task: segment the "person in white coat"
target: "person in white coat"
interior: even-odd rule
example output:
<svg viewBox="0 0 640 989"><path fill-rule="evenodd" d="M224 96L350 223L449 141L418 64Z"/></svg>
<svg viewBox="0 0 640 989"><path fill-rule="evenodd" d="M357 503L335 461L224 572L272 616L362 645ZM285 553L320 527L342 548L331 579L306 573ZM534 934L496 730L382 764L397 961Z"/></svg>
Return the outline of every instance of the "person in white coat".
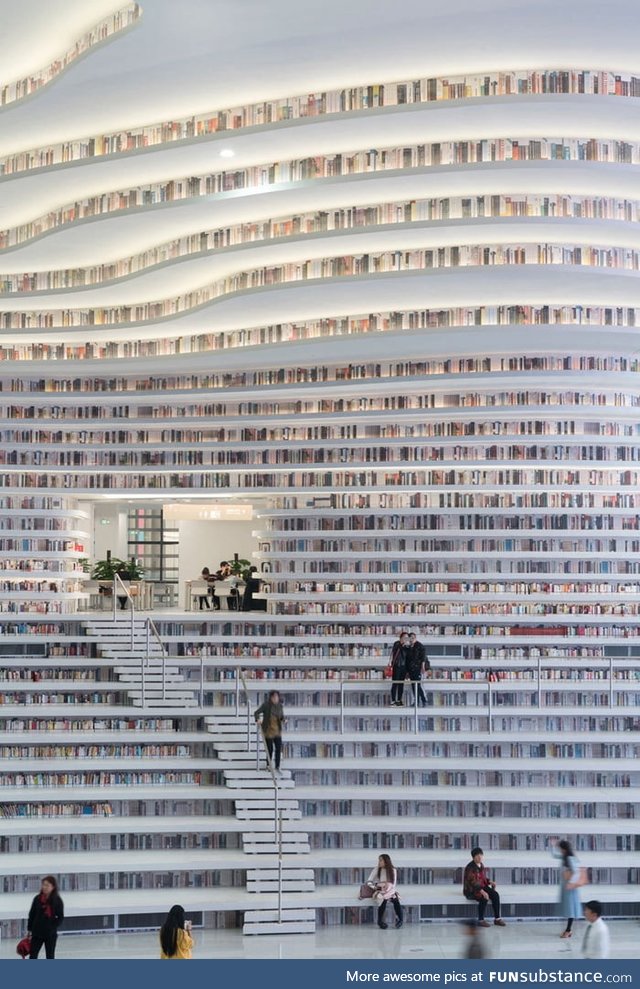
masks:
<svg viewBox="0 0 640 989"><path fill-rule="evenodd" d="M400 928L403 924L403 912L397 891L397 872L388 854L381 854L378 859L378 864L371 872L367 882L375 890L373 898L378 907L378 914L377 918L378 926L382 929L387 929L388 925L384 920L387 904L390 900L393 906L396 918L395 927Z"/></svg>
<svg viewBox="0 0 640 989"><path fill-rule="evenodd" d="M587 926L582 942L581 953L584 958L591 959L603 959L609 957L610 943L609 930L602 917L602 905L599 901L591 900L584 905L584 915L587 922Z"/></svg>

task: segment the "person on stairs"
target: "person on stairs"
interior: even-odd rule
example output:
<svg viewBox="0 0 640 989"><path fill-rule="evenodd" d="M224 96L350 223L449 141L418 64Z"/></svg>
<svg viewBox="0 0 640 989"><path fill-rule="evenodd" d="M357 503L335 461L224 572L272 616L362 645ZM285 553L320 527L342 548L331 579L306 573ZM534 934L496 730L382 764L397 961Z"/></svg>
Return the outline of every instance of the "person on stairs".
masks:
<svg viewBox="0 0 640 989"><path fill-rule="evenodd" d="M387 929L388 925L384 920L388 901L392 902L396 918L395 927L400 928L403 924L403 911L397 891L397 870L393 865L389 855L381 854L378 859L378 864L370 873L367 883L375 887L374 900L378 906L377 922L380 929Z"/></svg>
<svg viewBox="0 0 640 989"><path fill-rule="evenodd" d="M390 662L392 671L391 702L391 706L403 706L403 700L404 682L406 678L408 665L410 657L409 640L409 636L407 632L402 632L397 641L393 644Z"/></svg>
<svg viewBox="0 0 640 989"><path fill-rule="evenodd" d="M254 716L257 723L261 724L269 759L273 760L274 767L276 774L281 775L280 768L282 745L282 730L285 720L280 695L276 689L269 693L267 698L255 712Z"/></svg>

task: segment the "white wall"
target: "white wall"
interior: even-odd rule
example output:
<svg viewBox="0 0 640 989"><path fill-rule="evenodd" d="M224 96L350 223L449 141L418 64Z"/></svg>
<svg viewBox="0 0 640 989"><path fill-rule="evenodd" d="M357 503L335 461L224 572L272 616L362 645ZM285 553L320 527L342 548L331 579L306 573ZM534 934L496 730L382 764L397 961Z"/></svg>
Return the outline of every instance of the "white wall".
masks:
<svg viewBox="0 0 640 989"><path fill-rule="evenodd" d="M198 578L205 565L213 572L217 570L222 560L232 560L234 553L245 559L252 560L252 554L258 547L257 539L252 536L252 530L256 528L256 521L179 521L179 564L180 602L183 603L183 588L185 580Z"/></svg>
<svg viewBox="0 0 640 989"><path fill-rule="evenodd" d="M127 513L116 505L96 502L93 506L93 554L90 559L92 563L106 558L107 551L111 550L113 556L123 559L127 559ZM103 524L102 519L107 520L109 524Z"/></svg>

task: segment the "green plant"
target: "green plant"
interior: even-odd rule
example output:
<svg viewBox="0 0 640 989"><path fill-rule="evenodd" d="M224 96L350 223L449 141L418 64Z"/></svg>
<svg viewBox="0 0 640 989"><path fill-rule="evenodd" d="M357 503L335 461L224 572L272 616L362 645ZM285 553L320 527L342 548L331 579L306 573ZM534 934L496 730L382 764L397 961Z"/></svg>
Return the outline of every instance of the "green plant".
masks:
<svg viewBox="0 0 640 989"><path fill-rule="evenodd" d="M249 560L243 559L235 555L233 560L230 561L231 573L235 576L243 578L241 579L246 579L245 574L248 573L251 564Z"/></svg>
<svg viewBox="0 0 640 989"><path fill-rule="evenodd" d="M90 573L91 569L90 560L86 557L81 557L78 561L82 569L82 573Z"/></svg>
<svg viewBox="0 0 640 989"><path fill-rule="evenodd" d="M91 578L94 580L113 580L117 572L123 567L128 564L118 558L109 555L106 559L98 561L95 563L91 572Z"/></svg>
<svg viewBox="0 0 640 989"><path fill-rule="evenodd" d="M142 568L135 559L128 560L124 560L108 555L107 559L96 562L91 573L92 580L112 581L117 573L121 580L137 581L143 578L144 572Z"/></svg>
<svg viewBox="0 0 640 989"><path fill-rule="evenodd" d="M143 569L133 557L129 561L124 562L118 572L118 574L122 580L138 581L143 579L144 573Z"/></svg>

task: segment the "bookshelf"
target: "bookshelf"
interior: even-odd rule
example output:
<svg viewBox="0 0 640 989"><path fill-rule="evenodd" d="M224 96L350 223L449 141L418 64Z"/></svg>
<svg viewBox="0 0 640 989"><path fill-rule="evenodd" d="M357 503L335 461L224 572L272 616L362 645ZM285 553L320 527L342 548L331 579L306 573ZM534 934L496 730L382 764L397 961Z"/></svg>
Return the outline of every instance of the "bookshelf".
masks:
<svg viewBox="0 0 640 989"><path fill-rule="evenodd" d="M60 195L46 203L35 196L24 221L0 232L6 305L0 318L0 806L0 923L13 930L53 853L77 929L153 924L159 890L169 890L207 925L232 925L252 906L246 876L257 864L245 834L263 836L270 822L237 814L238 797L261 800L266 783L246 778L256 756L221 740L216 729L243 720L239 670L246 674L252 705L277 684L288 716L285 758L302 814L287 831L307 835L304 866L317 884L312 903L323 922L367 922L367 908L354 904L355 888L382 848L397 856L405 902L413 919L466 916L459 875L473 843L487 847L511 917L546 916L554 907L557 874L541 836L560 831L573 841L610 916L638 916L640 693L640 409L637 304L639 199L633 184L640 146L611 109L633 110L640 84L631 74L525 70L445 79L418 79L261 102L36 148L7 152L3 180L46 186L54 169ZM256 501L255 550L267 612L218 614L182 613L168 598L154 614L177 688L164 707L142 702L132 671L141 658L121 656L96 616L81 612L88 503L110 497L128 504L129 551L158 582L175 577L162 501L238 496ZM432 662L424 709L390 708L383 670L401 629L417 630ZM252 157L222 164L215 141L252 140ZM446 140L423 142L416 126L437 115L448 121ZM580 112L560 126L573 108L593 113L593 133L580 134ZM310 142L281 153L286 128L292 147L304 124ZM76 266L73 253L84 238L97 244ZM357 115L370 122L340 144ZM302 890L290 903L308 909Z"/></svg>
<svg viewBox="0 0 640 989"><path fill-rule="evenodd" d="M136 2L124 6L99 22L83 35L65 52L56 58L48 65L26 77L6 83L0 89L0 107L13 104L33 95L55 80L78 59L91 50L134 25L141 15L141 8ZM8 171L6 160L2 172Z"/></svg>
<svg viewBox="0 0 640 989"><path fill-rule="evenodd" d="M391 276L396 273L472 267L515 266L521 265L602 268L607 270L640 271L640 252L629 248L589 247L547 243L510 245L490 243L437 248L399 250L303 259L294 263L243 270L213 284L180 296L139 305L102 308L51 310L15 310L0 317L0 328L21 330L86 326L134 325L165 319L197 309L215 300L245 292L304 281L316 282L325 279L358 278L372 275Z"/></svg>
<svg viewBox="0 0 640 989"><path fill-rule="evenodd" d="M390 108L457 100L488 100L507 97L546 97L559 95L636 97L640 96L640 79L628 73L588 70L555 70L544 71L489 72L485 74L382 83L265 101L159 123L110 134L98 134L82 139L39 147L7 156L0 163L0 171L7 175L31 170L64 165L70 162L123 154L179 142L210 138L227 132L259 127L270 129L278 125L331 115L381 111ZM138 5L131 5L126 15L133 19L139 15Z"/></svg>
<svg viewBox="0 0 640 989"><path fill-rule="evenodd" d="M453 167L473 170L486 163L505 162L517 167L516 163L598 162L609 167L637 164L640 159L640 143L612 140L596 142L559 138L554 140L528 142L512 139L493 139L482 141L439 142L401 147L388 147L293 159L236 169L174 178L169 181L114 189L97 196L90 196L70 202L17 226L0 231L0 251L7 251L20 245L25 245L49 232L72 226L100 217L140 210L148 211L172 204L186 203L205 197L215 197L223 202L243 190L270 189L288 184L294 189L297 184L312 182L320 186L336 179L368 175L437 174Z"/></svg>
<svg viewBox="0 0 640 989"><path fill-rule="evenodd" d="M245 671L254 703L275 685L284 695L288 721L285 758L294 778L303 818L290 824L309 835L310 851L303 864L314 872L320 921L368 922L365 909L350 913L357 879L376 850L392 850L401 865L405 901L414 919L464 915L456 877L471 840L487 845L511 916L545 916L555 898L555 870L540 838L549 828L569 833L591 874L593 886L615 915L632 916L638 841L637 765L639 744L640 646L599 643L593 652L552 642L539 651L529 642L499 656L469 637L447 645L428 644L434 673L425 684L427 707L416 711L389 709L382 670L398 627L345 618L327 625L308 615L293 621L285 615L207 616L156 614L162 639L189 684L204 674L203 708L157 712L133 708L117 675L118 661L102 654L102 635L89 633L83 616L22 617L1 629L14 654L0 657L0 816L3 822L0 919L6 932L16 932L23 897L35 890L44 860L53 852L73 912L72 929L82 930L92 915L85 894L104 890L106 916L115 916L136 890L131 907L138 925L153 916L153 898L158 888L179 889L189 904L200 903L205 925L229 923L229 902L216 891L227 891L240 911L251 908L242 889L252 860L240 841L248 823L234 815L234 793L224 786L224 772L245 765L246 754L220 749L206 727L236 712L239 668ZM194 898L201 889L211 897L205 906Z"/></svg>
<svg viewBox="0 0 640 989"><path fill-rule="evenodd" d="M245 245L264 242L294 241L313 235L431 223L479 220L527 218L601 220L636 223L639 219L639 205L636 199L558 195L516 196L483 194L465 197L421 198L293 214L251 223L237 224L175 239L139 254L102 265L80 268L6 274L0 280L0 291L20 296L111 283L167 264L178 259L198 258Z"/></svg>
<svg viewBox="0 0 640 989"><path fill-rule="evenodd" d="M2 494L0 498L0 589L3 599L2 614L20 614L26 612L51 614L75 611L89 597L83 590L84 573L81 560L88 553L88 514L78 508L75 500L48 496L15 497Z"/></svg>

